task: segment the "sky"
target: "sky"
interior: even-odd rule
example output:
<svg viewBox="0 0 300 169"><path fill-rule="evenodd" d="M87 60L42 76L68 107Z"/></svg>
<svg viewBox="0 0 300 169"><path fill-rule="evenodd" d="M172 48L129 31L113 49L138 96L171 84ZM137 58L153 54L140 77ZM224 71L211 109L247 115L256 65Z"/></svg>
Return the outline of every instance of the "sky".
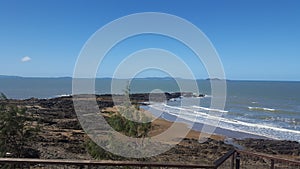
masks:
<svg viewBox="0 0 300 169"><path fill-rule="evenodd" d="M279 80L300 81L300 75L300 0L229 0L225 1L213 0L166 0L162 1L156 0L111 0L107 1L95 0L42 0L28 0L24 1L14 0L0 0L0 75L10 75L30 77L59 77L72 76L79 53L86 42L97 30L114 20L127 15L142 12L160 12L175 15L187 20L199 28L209 39L217 51L222 62L227 79L240 80ZM132 52L146 48L161 48L169 51L179 56L190 67L196 78L207 78L207 73L201 62L195 60L193 52L182 44L173 39L154 35L145 35L127 39L119 44L108 54L100 65L97 73L98 77L111 77L118 64ZM139 72L139 76L165 76L165 73L155 71ZM146 61L152 56L145 56Z"/></svg>

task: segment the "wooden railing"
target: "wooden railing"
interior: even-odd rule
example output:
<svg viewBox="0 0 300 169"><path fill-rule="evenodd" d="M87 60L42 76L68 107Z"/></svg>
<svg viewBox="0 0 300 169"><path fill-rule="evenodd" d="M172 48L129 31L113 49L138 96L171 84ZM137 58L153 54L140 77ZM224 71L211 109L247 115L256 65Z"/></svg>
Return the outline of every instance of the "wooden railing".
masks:
<svg viewBox="0 0 300 169"><path fill-rule="evenodd" d="M234 160L236 150L232 150L228 152L223 156L214 162L215 168L217 169L219 167L226 161L231 157L232 157L230 167L232 169L234 168L234 162L235 158Z"/></svg>
<svg viewBox="0 0 300 169"><path fill-rule="evenodd" d="M239 169L243 167L244 166L242 165L247 166L247 164L240 165L243 161L243 155L245 160L246 158L247 160L252 159L249 157L256 158L256 161L261 160L265 160L263 161L269 160L268 167L268 168L273 169L277 168L279 169L283 168L300 169L300 161L296 161L291 159L281 158L283 157L274 156L266 154L260 153L256 153L248 151L236 150L236 157L235 159L237 160L236 164L236 169Z"/></svg>
<svg viewBox="0 0 300 169"><path fill-rule="evenodd" d="M103 160L99 161L93 160L71 160L49 159L36 159L14 158L0 158L0 164L4 164L13 167L11 168L16 168L13 166L17 166L20 168L24 168L32 166L41 165L45 165L66 166L70 165L75 166L82 168L87 166L89 168L101 166L121 166L142 167L156 167L177 168L193 168L212 169L216 169L225 161L229 158L234 155L235 151L236 150L231 150L219 159L215 161L212 165L200 164L190 164L168 163L147 162L131 161L109 161Z"/></svg>
<svg viewBox="0 0 300 169"><path fill-rule="evenodd" d="M46 165L53 166L76 166L80 168L84 168L85 167L90 168L102 166L115 166L147 167L151 168L153 167L176 168L191 168L214 169L234 169L247 168L247 165L243 164L243 160L249 160L250 156L255 158L257 161L261 159L268 159L270 162L267 167L272 169L279 168L284 165L288 166L291 165L300 168L300 161L291 160L272 156L270 155L259 153L255 153L247 151L235 150L231 150L223 156L215 161L212 165L190 164L168 163L149 162L129 161L109 161L103 160L99 161L93 160L72 160L50 159L34 159L12 158L0 158L0 168L2 164L3 165L9 166L12 168L30 168L30 166ZM267 168L264 166L259 166L259 164L256 164L258 169L263 168Z"/></svg>
<svg viewBox="0 0 300 169"><path fill-rule="evenodd" d="M30 166L43 165L67 166L70 165L74 166L83 167L82 168L87 166L89 168L101 166L121 166L142 167L153 167L182 168L196 168L211 169L215 169L215 165L205 165L187 164L165 163L148 162L128 161L108 161L80 160L70 160L38 159L31 159L9 158L0 158L0 164L5 164L9 166L12 166L12 168L16 168L13 166L18 166L18 168L26 168Z"/></svg>

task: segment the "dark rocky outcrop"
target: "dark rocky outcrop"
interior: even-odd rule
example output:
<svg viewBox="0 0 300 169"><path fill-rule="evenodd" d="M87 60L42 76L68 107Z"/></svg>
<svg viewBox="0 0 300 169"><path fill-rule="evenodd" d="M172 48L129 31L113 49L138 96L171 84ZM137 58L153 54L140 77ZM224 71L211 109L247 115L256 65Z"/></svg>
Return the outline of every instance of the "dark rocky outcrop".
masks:
<svg viewBox="0 0 300 169"><path fill-rule="evenodd" d="M236 142L242 146L247 150L274 155L285 155L296 156L300 156L300 146L299 142L294 141L282 140L278 140L260 139L256 139L248 138L250 139L236 140Z"/></svg>

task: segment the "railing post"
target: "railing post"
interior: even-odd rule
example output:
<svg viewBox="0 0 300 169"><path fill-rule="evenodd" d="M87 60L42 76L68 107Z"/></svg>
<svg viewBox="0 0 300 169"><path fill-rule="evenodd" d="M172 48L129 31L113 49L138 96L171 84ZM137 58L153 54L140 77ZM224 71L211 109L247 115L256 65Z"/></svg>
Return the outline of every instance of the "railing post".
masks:
<svg viewBox="0 0 300 169"><path fill-rule="evenodd" d="M235 155L237 153L233 153L232 155L231 164L231 169L234 169L234 165Z"/></svg>
<svg viewBox="0 0 300 169"><path fill-rule="evenodd" d="M240 169L240 154L238 152L236 155L236 169Z"/></svg>
<svg viewBox="0 0 300 169"><path fill-rule="evenodd" d="M269 169L275 169L275 168L274 165L275 167L274 163L275 163L273 158L272 160L271 158L271 168Z"/></svg>

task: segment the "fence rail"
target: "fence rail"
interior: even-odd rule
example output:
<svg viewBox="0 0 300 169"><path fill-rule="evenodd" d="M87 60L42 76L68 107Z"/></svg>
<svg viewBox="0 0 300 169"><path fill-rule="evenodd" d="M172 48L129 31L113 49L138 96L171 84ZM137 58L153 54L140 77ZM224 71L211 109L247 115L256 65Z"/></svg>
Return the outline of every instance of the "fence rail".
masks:
<svg viewBox="0 0 300 169"><path fill-rule="evenodd" d="M94 167L97 166L122 166L143 167L166 167L171 168L169 167L176 168L196 168L211 169L215 169L215 165L206 165L186 164L166 163L149 162L127 161L108 161L104 160L100 161L88 160L64 160L36 159L30 159L10 158L0 158L0 164L7 164L22 165L26 166L31 165L69 165Z"/></svg>
<svg viewBox="0 0 300 169"><path fill-rule="evenodd" d="M256 153L247 151L237 150L237 153L250 155L258 157L265 158L276 161L280 162L284 162L298 164L300 165L300 161L297 161L283 158L270 155L260 153Z"/></svg>
<svg viewBox="0 0 300 169"><path fill-rule="evenodd" d="M232 150L228 152L223 156L214 162L215 168L218 168L219 167L226 161L231 157L234 157L234 155L236 151L237 150ZM231 168L233 169L234 165L234 158L232 158L231 163Z"/></svg>
<svg viewBox="0 0 300 169"><path fill-rule="evenodd" d="M212 165L192 164L165 163L151 162L127 161L112 161L104 160L100 161L92 160L74 160L52 159L33 159L11 158L0 158L0 164L4 165L2 164L13 166L19 166L19 168L34 166L39 165L65 166L71 165L81 168L87 167L88 168L104 166L137 167L147 167L151 168L154 167L177 168L191 168L214 169L232 169L253 168L257 169L264 168L277 169L285 168L283 169L296 168L300 168L300 161L291 160L265 154L246 151L236 150L231 150L223 156L215 161ZM268 162L265 161L268 160Z"/></svg>
<svg viewBox="0 0 300 169"><path fill-rule="evenodd" d="M237 150L236 153L236 161L237 159L236 165L236 169L247 169L251 167L254 168L254 167L257 169L263 168L263 169L267 168L272 169L300 169L300 161L297 161L280 157L276 156L269 155L267 154L257 153L246 151Z"/></svg>

